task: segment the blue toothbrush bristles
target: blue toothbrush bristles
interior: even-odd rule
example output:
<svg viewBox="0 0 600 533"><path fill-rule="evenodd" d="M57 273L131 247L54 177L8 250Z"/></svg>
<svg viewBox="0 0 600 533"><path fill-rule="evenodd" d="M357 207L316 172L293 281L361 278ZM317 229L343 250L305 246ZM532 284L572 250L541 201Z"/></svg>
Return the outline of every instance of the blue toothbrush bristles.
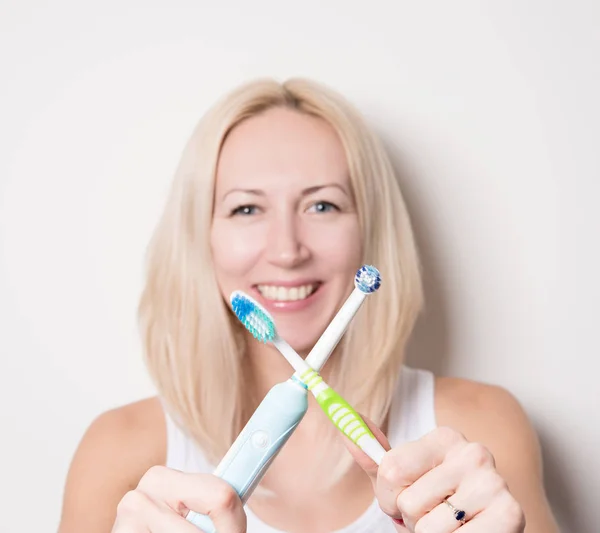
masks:
<svg viewBox="0 0 600 533"><path fill-rule="evenodd" d="M355 287L364 293L369 294L378 290L381 284L381 276L379 272L375 267L368 265L363 265L357 272L355 276Z"/></svg>
<svg viewBox="0 0 600 533"><path fill-rule="evenodd" d="M236 316L249 332L258 340L265 343L274 339L276 335L276 331L273 319L266 310L265 310L255 301L252 298L240 291L235 291L230 298L232 308Z"/></svg>

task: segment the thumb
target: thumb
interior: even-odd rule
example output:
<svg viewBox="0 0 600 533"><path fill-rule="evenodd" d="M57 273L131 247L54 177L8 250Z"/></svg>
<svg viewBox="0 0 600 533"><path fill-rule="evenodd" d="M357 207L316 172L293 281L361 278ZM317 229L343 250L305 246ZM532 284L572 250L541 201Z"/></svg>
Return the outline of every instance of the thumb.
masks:
<svg viewBox="0 0 600 533"><path fill-rule="evenodd" d="M343 440L344 444L349 452L356 462L370 477L374 487L377 479L378 465L364 452L346 436L344 435ZM373 421L362 415L361 416L375 437L387 452L391 449L391 447L387 438L383 432L377 427Z"/></svg>

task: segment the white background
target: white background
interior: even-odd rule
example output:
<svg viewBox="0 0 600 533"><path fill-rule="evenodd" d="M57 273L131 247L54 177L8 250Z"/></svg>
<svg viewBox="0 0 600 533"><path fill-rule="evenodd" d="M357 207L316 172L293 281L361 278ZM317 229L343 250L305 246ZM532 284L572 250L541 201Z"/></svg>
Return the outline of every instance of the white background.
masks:
<svg viewBox="0 0 600 533"><path fill-rule="evenodd" d="M419 324L411 350L411 362L440 372L504 385L519 398L542 437L549 496L565 531L597 533L600 433L598 379L599 223L600 45L598 4L592 1L412 2L394 0L277 2L125 1L79 2L2 0L0 7L0 479L1 533L54 531L58 523L65 475L78 441L92 419L104 410L154 393L141 361L135 313L142 281L143 254L185 141L204 110L224 91L251 77L305 75L326 82L352 99L386 141L400 172L425 263L428 309Z"/></svg>

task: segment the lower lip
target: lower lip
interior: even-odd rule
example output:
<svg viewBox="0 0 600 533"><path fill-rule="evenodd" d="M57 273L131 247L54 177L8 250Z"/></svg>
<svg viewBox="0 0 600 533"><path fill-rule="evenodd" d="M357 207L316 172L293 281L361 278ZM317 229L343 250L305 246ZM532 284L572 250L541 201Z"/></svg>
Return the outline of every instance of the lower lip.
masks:
<svg viewBox="0 0 600 533"><path fill-rule="evenodd" d="M255 298L267 311L276 312L291 312L303 310L313 304L318 297L322 290L322 285L319 285L314 292L304 299L291 301L278 301L266 299L255 286L253 287L253 291Z"/></svg>

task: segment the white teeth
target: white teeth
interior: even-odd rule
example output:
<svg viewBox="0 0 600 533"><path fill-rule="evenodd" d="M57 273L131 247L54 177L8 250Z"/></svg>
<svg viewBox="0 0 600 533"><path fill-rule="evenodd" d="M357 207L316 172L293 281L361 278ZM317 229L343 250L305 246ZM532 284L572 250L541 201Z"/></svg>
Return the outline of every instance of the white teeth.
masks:
<svg viewBox="0 0 600 533"><path fill-rule="evenodd" d="M282 287L279 287L277 291L277 300L282 301L287 300L287 296L289 293L289 292L286 288Z"/></svg>
<svg viewBox="0 0 600 533"><path fill-rule="evenodd" d="M289 288L280 286L274 286L260 285L257 287L262 296L270 300L279 301L293 301L302 300L308 297L316 290L317 286L316 283L311 285L307 285Z"/></svg>

